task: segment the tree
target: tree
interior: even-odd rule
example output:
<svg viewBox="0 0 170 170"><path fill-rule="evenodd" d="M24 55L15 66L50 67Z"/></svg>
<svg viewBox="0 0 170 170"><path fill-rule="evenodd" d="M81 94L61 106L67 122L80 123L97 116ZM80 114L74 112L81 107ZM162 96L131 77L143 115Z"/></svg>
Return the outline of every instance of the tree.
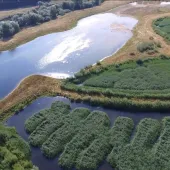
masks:
<svg viewBox="0 0 170 170"><path fill-rule="evenodd" d="M55 6L54 5L50 7L50 14L52 19L55 19L56 18L57 10Z"/></svg>

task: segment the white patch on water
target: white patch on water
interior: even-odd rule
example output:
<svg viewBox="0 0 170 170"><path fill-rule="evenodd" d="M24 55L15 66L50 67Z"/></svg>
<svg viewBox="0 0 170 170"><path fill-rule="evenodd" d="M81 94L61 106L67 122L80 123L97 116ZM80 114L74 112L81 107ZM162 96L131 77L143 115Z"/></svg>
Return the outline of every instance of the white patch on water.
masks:
<svg viewBox="0 0 170 170"><path fill-rule="evenodd" d="M160 5L165 6L166 5L170 5L170 2L161 2Z"/></svg>
<svg viewBox="0 0 170 170"><path fill-rule="evenodd" d="M90 38L86 38L85 34L79 34L81 35L76 35L70 36L66 38L60 43L51 50L51 52L44 56L39 62L40 68L44 68L45 66L54 62L60 62L67 63L66 60L66 59L69 55L70 54L76 51L80 51L81 50L89 47L91 41Z"/></svg>
<svg viewBox="0 0 170 170"><path fill-rule="evenodd" d="M132 2L134 3L130 3L131 5L136 6L137 4L137 2Z"/></svg>
<svg viewBox="0 0 170 170"><path fill-rule="evenodd" d="M70 75L65 73L59 73L53 72L49 72L44 74L43 75L55 78L60 79L65 79L69 77L70 77Z"/></svg>

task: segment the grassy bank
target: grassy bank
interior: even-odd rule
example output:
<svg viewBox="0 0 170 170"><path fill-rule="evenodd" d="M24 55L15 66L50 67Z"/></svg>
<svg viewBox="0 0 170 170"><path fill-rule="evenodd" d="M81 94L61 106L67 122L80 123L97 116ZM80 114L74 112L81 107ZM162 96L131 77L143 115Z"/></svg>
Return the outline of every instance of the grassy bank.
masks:
<svg viewBox="0 0 170 170"><path fill-rule="evenodd" d="M140 121L136 128L132 119L125 117L118 117L115 121L113 127L110 127L110 121L106 113L99 111L91 111L85 108L77 108L71 111L69 105L59 101L53 103L50 109L43 110L35 114L26 121L25 126L26 130L30 133L29 139L29 143L34 146L39 146L46 157L53 158L59 155L59 165L67 169L75 168L78 169L95 170L106 159L113 168L124 170L128 169L129 170L136 168L140 170L149 168L154 170L155 169L159 170L166 169L170 163L169 159L164 159L169 156L168 150L170 146L168 142L170 136L168 132L170 125L170 117L166 117L160 121L150 118L146 118ZM134 135L132 138L133 131L135 131Z"/></svg>
<svg viewBox="0 0 170 170"><path fill-rule="evenodd" d="M87 9L70 12L70 13L58 18L57 20L53 20L48 22L34 27L26 28L22 30L18 33L13 36L13 38L7 41L0 41L0 51L4 51L6 50L13 49L20 45L30 41L40 36L42 36L50 33L57 32L65 31L72 28L74 26L75 26L78 21L79 20L85 17L99 13L108 11L109 10L114 8L123 4L126 4L130 1L106 1L99 6Z"/></svg>

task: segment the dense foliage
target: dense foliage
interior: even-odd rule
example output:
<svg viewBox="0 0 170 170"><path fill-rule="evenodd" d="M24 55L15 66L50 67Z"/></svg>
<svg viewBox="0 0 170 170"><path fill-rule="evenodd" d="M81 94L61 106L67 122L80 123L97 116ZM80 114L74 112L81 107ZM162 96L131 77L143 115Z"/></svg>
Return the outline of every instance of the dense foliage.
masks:
<svg viewBox="0 0 170 170"><path fill-rule="evenodd" d="M157 34L161 35L163 37L169 42L170 40L170 17L163 17L165 18L160 18L154 21L153 23L153 27Z"/></svg>
<svg viewBox="0 0 170 170"><path fill-rule="evenodd" d="M38 3L38 7L28 12L21 14L17 14L6 18L1 21L0 22L0 39L3 38L7 38L12 36L17 33L21 29L24 27L32 26L36 25L49 21L53 19L56 19L58 15L64 15L64 14L77 9L81 9L88 8L98 5L103 1L99 0L92 0L88 1L84 0L78 0L70 1L72 0L68 1L60 2L56 3L44 2L39 1Z"/></svg>
<svg viewBox="0 0 170 170"><path fill-rule="evenodd" d="M36 136L37 134L37 138L34 138L35 143L39 143L45 156L52 158L59 155L59 165L66 169L70 169L76 167L76 169L85 170L96 170L105 158L112 167L121 170L135 170L133 169L144 170L148 169L151 170L168 170L170 165L169 153L170 147L169 139L170 141L170 117L166 117L161 121L149 118L142 119L137 126L135 132L134 129L135 125L132 119L125 117L118 117L115 121L113 127L110 128L110 121L106 113L98 111L91 112L85 108L77 108L68 113L69 109L69 105L59 102L55 102L50 109L37 113L26 121L26 130L30 132ZM46 119L51 120L50 117L54 118L53 114L59 115L55 120L57 128L49 132L49 126L45 126L43 132L41 128ZM40 135L40 131L44 135L44 131L46 131L46 138ZM34 129L30 130L30 126L27 125L34 125ZM43 114L46 118L42 119ZM42 144L38 142L42 140ZM47 115L44 115L46 111Z"/></svg>
<svg viewBox="0 0 170 170"><path fill-rule="evenodd" d="M115 64L107 66L98 65L94 68L89 67L80 71L81 72L76 73L74 77L68 79L63 83L61 87L67 90L85 94L86 96L75 100L87 102L92 104L121 109L127 109L131 110L133 109L152 111L154 110L167 111L170 109L169 105L170 93L170 61L168 57L160 54L160 57L149 59L133 61L129 61L121 64ZM139 99L144 101L138 103L135 99ZM73 100L75 98L70 98ZM153 102L151 101L156 100Z"/></svg>
<svg viewBox="0 0 170 170"><path fill-rule="evenodd" d="M0 125L0 169L3 170L38 170L38 168L34 167L30 161L30 149L28 144L20 137L18 135L15 129L13 128L6 127L2 125Z"/></svg>

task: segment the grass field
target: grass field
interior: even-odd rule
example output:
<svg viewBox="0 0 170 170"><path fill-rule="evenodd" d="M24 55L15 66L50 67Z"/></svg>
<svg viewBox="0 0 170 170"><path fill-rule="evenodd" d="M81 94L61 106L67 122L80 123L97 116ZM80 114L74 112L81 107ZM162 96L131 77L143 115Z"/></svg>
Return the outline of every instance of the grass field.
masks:
<svg viewBox="0 0 170 170"><path fill-rule="evenodd" d="M30 133L29 140L31 145L40 147L45 156L51 158L59 156L59 165L67 169L74 168L84 170L96 170L105 158L112 167L121 170L133 170L131 169L146 170L168 170L170 163L169 156L170 142L169 144L170 135L168 132L170 128L170 117L167 117L160 121L154 119L146 118L140 121L136 128L133 121L133 120L126 117L118 117L115 121L113 127L110 127L110 121L106 113L99 111L90 112L87 108L77 108L71 111L69 105L62 102L54 102L49 110L43 110L29 118L25 123L26 130ZM136 129L133 138L132 135L134 129Z"/></svg>

